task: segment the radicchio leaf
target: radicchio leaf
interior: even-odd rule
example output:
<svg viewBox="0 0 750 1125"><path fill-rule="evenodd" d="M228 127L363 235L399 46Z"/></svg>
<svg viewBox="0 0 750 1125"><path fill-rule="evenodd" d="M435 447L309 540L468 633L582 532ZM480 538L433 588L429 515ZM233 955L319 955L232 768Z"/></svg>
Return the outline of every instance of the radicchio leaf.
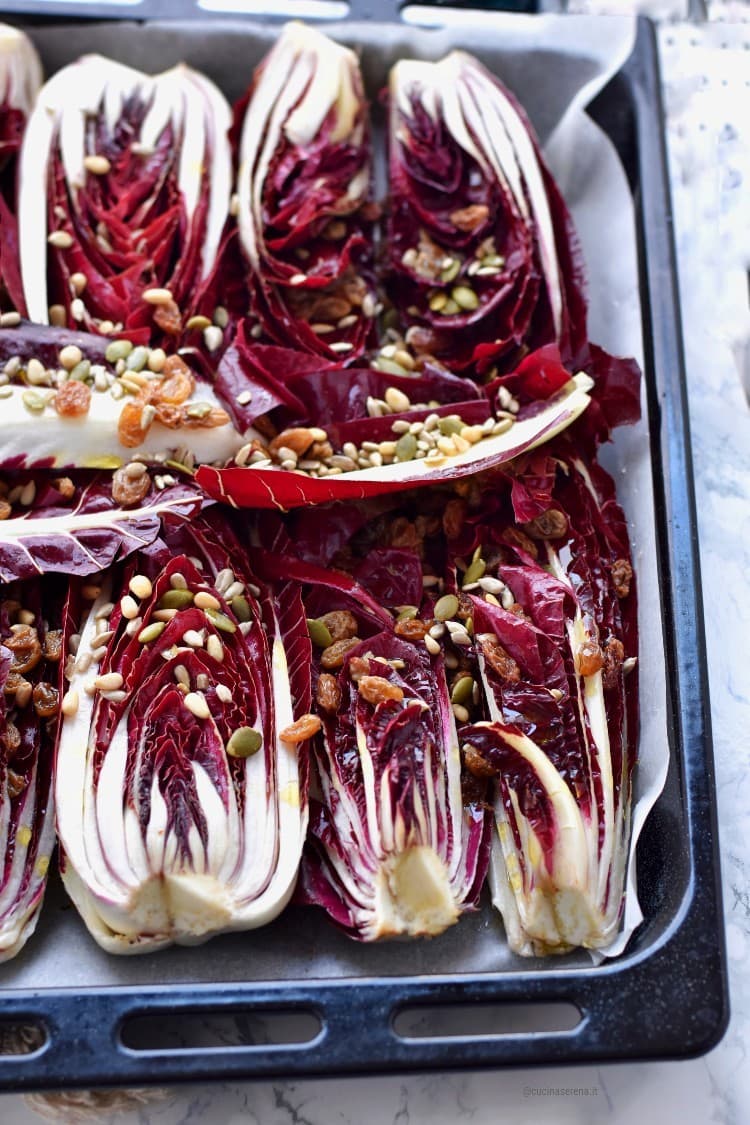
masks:
<svg viewBox="0 0 750 1125"><path fill-rule="evenodd" d="M0 587L0 852L2 867L0 874L0 962L11 958L18 953L35 929L46 886L47 871L55 841L53 800L53 761L66 646L61 624L65 584L47 578L44 583L20 583Z"/></svg>
<svg viewBox="0 0 750 1125"><path fill-rule="evenodd" d="M377 307L372 262L372 228L376 210L372 202L372 177L369 121L356 54L297 22L286 25L270 53L256 72L240 131L238 189L240 240L248 262L253 332L262 338L335 360L360 356L371 335Z"/></svg>
<svg viewBox="0 0 750 1125"><path fill-rule="evenodd" d="M15 213L17 156L26 120L32 108L42 80L41 63L31 42L23 32L4 24L0 24L0 232L0 309L9 305L21 312L24 308L18 261L18 236Z"/></svg>
<svg viewBox="0 0 750 1125"><path fill-rule="evenodd" d="M97 572L135 551L142 550L155 540L163 523L170 525L188 519L201 508L202 497L190 483L176 483L161 489L148 480L146 494L132 507L120 507L113 498L111 478L101 474L92 477L44 479L18 474L1 483L6 499L0 502L0 511L7 509L7 518L0 519L0 581L33 578L52 572L84 576Z"/></svg>
<svg viewBox="0 0 750 1125"><path fill-rule="evenodd" d="M217 512L185 525L102 580L102 594L82 615L79 653L69 690L77 692L77 709L62 725L58 754L57 815L64 883L95 940L109 952L132 953L203 941L216 933L257 927L277 916L293 891L307 817L305 742L282 740L299 711L308 711L310 650L297 589L282 590L282 604L251 574L247 556ZM107 615L108 637L96 676L87 666L100 622Z"/></svg>
<svg viewBox="0 0 750 1125"><path fill-rule="evenodd" d="M214 266L228 214L231 185L231 157L227 133L231 122L230 106L207 78L183 64L152 77L109 59L92 55L61 69L44 85L27 127L20 160L19 193L20 258L27 309L32 321L49 324L49 306L57 306L66 324L105 334L123 331L139 342L179 337Z"/></svg>

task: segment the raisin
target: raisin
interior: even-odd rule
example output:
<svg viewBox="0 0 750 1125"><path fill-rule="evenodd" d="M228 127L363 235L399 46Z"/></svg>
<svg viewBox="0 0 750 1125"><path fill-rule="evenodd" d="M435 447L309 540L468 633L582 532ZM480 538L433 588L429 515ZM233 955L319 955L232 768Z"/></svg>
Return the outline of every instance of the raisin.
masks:
<svg viewBox="0 0 750 1125"><path fill-rule="evenodd" d="M405 517L397 517L390 526L389 533L390 545L395 548L416 550L422 547L422 538L419 534L415 525Z"/></svg>
<svg viewBox="0 0 750 1125"><path fill-rule="evenodd" d="M115 502L123 507L130 507L140 502L150 492L151 482L148 474L145 470L141 475L134 477L128 474L128 467L123 467L114 473L112 483L112 496Z"/></svg>
<svg viewBox="0 0 750 1125"><path fill-rule="evenodd" d="M595 641L588 640L582 643L579 647L575 654L575 661L578 674L584 677L587 677L600 671L604 665L604 657L600 645Z"/></svg>
<svg viewBox="0 0 750 1125"><path fill-rule="evenodd" d="M145 397L140 395L124 403L118 419L118 439L120 444L127 448L135 448L142 444L145 439L151 422L144 426L144 409L147 405Z"/></svg>
<svg viewBox="0 0 750 1125"><path fill-rule="evenodd" d="M61 659L62 651L63 635L61 630L50 630L46 635L44 639L43 654L46 659L56 664Z"/></svg>
<svg viewBox="0 0 750 1125"><path fill-rule="evenodd" d="M186 428L214 428L228 424L230 420L228 413L222 409L217 407L212 407L208 412L197 415L191 415L183 411L182 420L181 425Z"/></svg>
<svg viewBox="0 0 750 1125"><path fill-rule="evenodd" d="M155 323L165 334L173 336L179 335L182 329L182 322L179 308L174 300L169 301L156 307L153 313L153 319Z"/></svg>
<svg viewBox="0 0 750 1125"><path fill-rule="evenodd" d="M83 417L89 413L91 398L91 391L87 384L76 380L71 380L62 384L54 398L54 406L58 414L62 417Z"/></svg>
<svg viewBox="0 0 750 1125"><path fill-rule="evenodd" d="M358 685L359 691L366 701L375 706L383 702L390 701L401 702L404 697L402 688L383 677L370 675L365 675L359 681Z"/></svg>
<svg viewBox="0 0 750 1125"><path fill-rule="evenodd" d="M155 404L180 405L189 399L195 388L195 379L189 367L180 356L172 355L167 358L163 370L164 378L154 393L153 400Z"/></svg>
<svg viewBox="0 0 750 1125"><path fill-rule="evenodd" d="M331 611L325 614L319 619L328 630L332 641L347 640L357 635L358 624L354 614L349 611L342 610L340 611Z"/></svg>
<svg viewBox="0 0 750 1125"><path fill-rule="evenodd" d="M509 527L502 534L502 539L511 546L525 552L535 559L538 559L538 551L534 542L522 531L518 528L514 527Z"/></svg>
<svg viewBox="0 0 750 1125"><path fill-rule="evenodd" d="M5 724L5 728L0 736L0 742L5 748L10 758L21 744L21 738L19 730L13 722L9 720Z"/></svg>
<svg viewBox="0 0 750 1125"><path fill-rule="evenodd" d="M29 626L20 626L2 643L11 651L13 658L11 666L12 671L18 673L25 673L35 668L41 659L42 651L36 628Z"/></svg>
<svg viewBox="0 0 750 1125"><path fill-rule="evenodd" d="M343 666L345 656L348 651L360 643L359 637L353 637L336 641L325 649L323 651L321 655L321 665L327 670L339 669Z"/></svg>
<svg viewBox="0 0 750 1125"><path fill-rule="evenodd" d="M490 636L482 638L481 647L486 660L503 682L516 683L520 681L520 669L518 664L507 652L496 638Z"/></svg>
<svg viewBox="0 0 750 1125"><path fill-rule="evenodd" d="M9 768L7 775L7 789L8 795L11 800L19 796L25 789L27 785L27 779Z"/></svg>
<svg viewBox="0 0 750 1125"><path fill-rule="evenodd" d="M332 674L324 673L319 676L316 692L316 697L318 705L321 709L328 714L335 714L338 710L341 704L342 694L337 679Z"/></svg>
<svg viewBox="0 0 750 1125"><path fill-rule="evenodd" d="M463 208L453 211L449 217L452 224L459 230L463 232L470 232L486 221L489 215L489 208L484 204L472 204Z"/></svg>
<svg viewBox="0 0 750 1125"><path fill-rule="evenodd" d="M466 744L462 749L463 761L466 770L474 777L481 780L486 780L498 775L498 770L489 762L470 744Z"/></svg>
<svg viewBox="0 0 750 1125"><path fill-rule="evenodd" d="M156 417L154 419L167 428L174 429L180 428L183 424L183 411L181 407L167 403L155 403Z"/></svg>
<svg viewBox="0 0 750 1125"><path fill-rule="evenodd" d="M394 628L396 635L408 641L416 643L422 641L429 631L430 625L417 617L396 622Z"/></svg>
<svg viewBox="0 0 750 1125"><path fill-rule="evenodd" d="M302 716L298 720L282 730L279 736L281 740L292 743L299 743L308 739L318 732L321 728L321 721L319 717L309 713Z"/></svg>
<svg viewBox="0 0 750 1125"><path fill-rule="evenodd" d="M369 659L355 656L350 659L348 667L349 675L354 682L358 682L363 676L368 674L369 670Z"/></svg>
<svg viewBox="0 0 750 1125"><path fill-rule="evenodd" d="M64 499L72 499L75 494L75 486L72 480L68 477L62 477L57 479L53 483L54 487Z"/></svg>
<svg viewBox="0 0 750 1125"><path fill-rule="evenodd" d="M550 508L534 519L523 525L526 532L533 538L550 539L564 538L567 534L569 526L567 516L558 509Z"/></svg>
<svg viewBox="0 0 750 1125"><path fill-rule="evenodd" d="M614 586L617 597L621 599L629 596L631 583L633 576L633 570L631 565L628 560L621 558L616 560L612 565L611 572Z"/></svg>
<svg viewBox="0 0 750 1125"><path fill-rule="evenodd" d="M457 537L462 529L468 512L468 506L465 500L458 498L452 498L446 505L443 515L442 523L444 532L447 538L452 539Z"/></svg>
<svg viewBox="0 0 750 1125"><path fill-rule="evenodd" d="M10 504L5 500L0 500L0 520L5 520L11 517L12 512L12 508Z"/></svg>
<svg viewBox="0 0 750 1125"><path fill-rule="evenodd" d="M40 682L34 685L32 693L33 704L37 715L41 718L48 718L52 716L57 712L59 701L59 694L57 688L50 684L45 682Z"/></svg>
<svg viewBox="0 0 750 1125"><path fill-rule="evenodd" d="M610 637L604 647L603 686L605 690L610 690L615 688L619 685L625 653L623 644L617 637Z"/></svg>

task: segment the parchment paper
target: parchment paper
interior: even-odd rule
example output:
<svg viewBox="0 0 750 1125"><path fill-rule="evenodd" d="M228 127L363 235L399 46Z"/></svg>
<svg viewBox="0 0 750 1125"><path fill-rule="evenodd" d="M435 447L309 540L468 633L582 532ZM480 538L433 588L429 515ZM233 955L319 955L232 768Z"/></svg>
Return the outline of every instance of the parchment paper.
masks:
<svg viewBox="0 0 750 1125"><path fill-rule="evenodd" d="M634 42L634 23L631 19L550 16L528 17L463 13L462 26L440 30L371 24L330 25L331 34L361 49L366 85L373 100L385 84L390 66L400 57L438 58L457 45L474 52L517 93L546 145L546 155L576 219L588 266L590 305L590 336L610 350L643 358L633 207L624 172L609 141L583 112L585 106L624 62ZM484 895L482 909L434 940L363 947L348 940L326 922L321 912L291 908L264 930L216 939L209 946L171 950L137 958L114 958L97 949L53 878L37 933L16 961L0 967L0 987L35 988L70 986L236 981L548 970L590 965L589 955L579 950L562 958L518 959L508 951L499 917ZM635 843L647 814L663 785L668 764L665 672L647 425L620 430L606 460L617 481L619 498L628 516L639 584L641 731L624 930L606 955L619 954L642 917L636 896ZM41 52L47 73L87 52L98 51L147 70L158 71L182 59L208 73L233 100L245 90L253 69L277 34L274 26L204 22L199 25L168 24L134 25L128 23L29 29Z"/></svg>

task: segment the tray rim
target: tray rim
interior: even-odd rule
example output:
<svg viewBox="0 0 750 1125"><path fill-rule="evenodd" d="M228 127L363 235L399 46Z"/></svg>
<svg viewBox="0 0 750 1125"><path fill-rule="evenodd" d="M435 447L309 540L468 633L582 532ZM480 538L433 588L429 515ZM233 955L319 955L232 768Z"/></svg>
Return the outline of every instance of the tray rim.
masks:
<svg viewBox="0 0 750 1125"><path fill-rule="evenodd" d="M639 164L635 196L645 349L652 450L658 448L653 471L657 521L664 529L668 559L675 564L663 591L668 669L687 820L688 880L683 899L664 932L647 947L596 967L493 973L309 980L303 984L283 982L131 986L93 986L74 994L71 989L0 989L0 1020L41 1022L49 1036L40 1050L24 1056L0 1056L0 1091L258 1077L373 1074L387 1072L695 1057L715 1046L727 1028L729 1009L719 873L717 821L696 517L678 287L656 38L653 22L639 16L633 53L613 79L627 82L633 106ZM321 1019L321 1032L307 1043L278 1046L135 1051L120 1044L118 1032L127 1017L165 1012L236 1012L255 1010L313 1010ZM403 1039L392 1032L392 1018L404 1006L496 1001L510 1003L568 1001L582 1009L582 1021L571 1031L473 1038ZM640 1003L648 992L662 999L644 1024ZM684 965L700 965L702 973L685 988ZM118 4L118 17L133 20L138 7ZM360 1012L365 1005L370 1016L366 1040L361 1033ZM93 4L89 23L102 18ZM713 1002L696 1019L695 1008ZM12 15L25 15L20 2Z"/></svg>

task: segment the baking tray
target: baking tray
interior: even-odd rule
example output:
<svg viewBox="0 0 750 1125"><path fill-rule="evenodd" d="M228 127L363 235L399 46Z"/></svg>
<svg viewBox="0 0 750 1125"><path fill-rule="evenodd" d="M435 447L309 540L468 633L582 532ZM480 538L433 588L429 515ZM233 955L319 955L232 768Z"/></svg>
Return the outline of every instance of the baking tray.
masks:
<svg viewBox="0 0 750 1125"><path fill-rule="evenodd" d="M37 1025L45 1042L27 1055L0 1055L0 1088L7 1090L73 1086L120 1085L250 1077L362 1073L691 1056L706 1052L724 1034L728 1010L703 618L679 308L655 35L650 22L640 18L632 55L590 106L589 113L610 138L625 169L635 206L656 537L664 643L670 763L667 782L637 842L638 892L645 918L620 958L594 966L584 952L546 961L505 956L500 972L474 954L503 929L488 904L437 940L407 945L358 946L331 928L320 912L291 908L264 930L216 939L209 945L137 958L108 958L86 936L58 883L52 880L37 933L18 958L0 969L0 1025ZM113 6L15 1L4 5L5 13L35 13L30 30L57 28L50 15L185 17L185 6L164 1ZM400 18L395 0L349 5L357 19ZM90 26L93 50L113 30Z"/></svg>

